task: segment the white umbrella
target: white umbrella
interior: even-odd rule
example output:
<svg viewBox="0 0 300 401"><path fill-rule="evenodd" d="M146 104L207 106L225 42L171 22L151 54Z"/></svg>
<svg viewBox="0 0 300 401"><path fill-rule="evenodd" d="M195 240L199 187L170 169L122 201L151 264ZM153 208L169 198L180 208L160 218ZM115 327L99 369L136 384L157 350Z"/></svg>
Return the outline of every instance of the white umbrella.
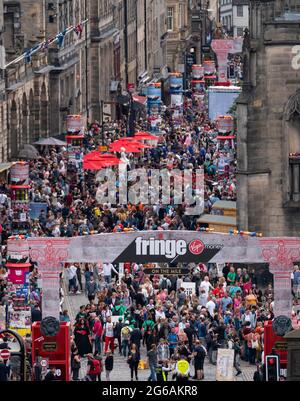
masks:
<svg viewBox="0 0 300 401"><path fill-rule="evenodd" d="M51 137L49 138L45 138L41 139L33 144L36 144L34 145L47 146L67 146L67 143L58 139Z"/></svg>

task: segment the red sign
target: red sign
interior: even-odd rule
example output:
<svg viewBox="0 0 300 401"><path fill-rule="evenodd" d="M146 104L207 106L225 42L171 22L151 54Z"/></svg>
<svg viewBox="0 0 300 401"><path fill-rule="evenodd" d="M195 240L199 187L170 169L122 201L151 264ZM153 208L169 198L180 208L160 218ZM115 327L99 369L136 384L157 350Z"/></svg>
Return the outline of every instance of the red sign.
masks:
<svg viewBox="0 0 300 401"><path fill-rule="evenodd" d="M10 351L7 349L4 349L0 350L0 357L4 360L8 360L10 357Z"/></svg>
<svg viewBox="0 0 300 401"><path fill-rule="evenodd" d="M204 251L205 247L204 243L200 240L192 240L189 245L189 249L192 254L198 255L202 253Z"/></svg>

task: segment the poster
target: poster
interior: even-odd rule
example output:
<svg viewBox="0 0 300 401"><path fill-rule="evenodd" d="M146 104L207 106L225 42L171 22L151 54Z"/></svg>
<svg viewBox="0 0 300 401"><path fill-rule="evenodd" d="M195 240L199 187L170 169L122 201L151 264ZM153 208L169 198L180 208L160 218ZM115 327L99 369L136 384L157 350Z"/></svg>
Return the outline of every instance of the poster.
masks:
<svg viewBox="0 0 300 401"><path fill-rule="evenodd" d="M15 311L10 312L10 328L13 329L30 329L31 325L31 311L29 310L25 310L19 311L13 310Z"/></svg>
<svg viewBox="0 0 300 401"><path fill-rule="evenodd" d="M234 381L234 374L233 370L234 358L234 350L232 349L225 349L219 348L217 354L216 378L216 381Z"/></svg>
<svg viewBox="0 0 300 401"><path fill-rule="evenodd" d="M186 296L190 296L195 294L196 292L196 283L192 282L183 282L181 285L182 288L184 288L184 293L185 291Z"/></svg>
<svg viewBox="0 0 300 401"><path fill-rule="evenodd" d="M29 205L29 215L32 220L40 219L39 218L40 214L43 209L47 214L48 208L48 207L47 203L39 203L31 202Z"/></svg>

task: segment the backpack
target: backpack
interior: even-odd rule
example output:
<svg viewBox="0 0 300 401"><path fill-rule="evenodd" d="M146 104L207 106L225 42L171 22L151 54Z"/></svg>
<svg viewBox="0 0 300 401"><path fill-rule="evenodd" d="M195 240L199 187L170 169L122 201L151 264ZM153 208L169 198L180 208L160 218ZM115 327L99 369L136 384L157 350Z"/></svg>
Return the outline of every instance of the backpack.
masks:
<svg viewBox="0 0 300 401"><path fill-rule="evenodd" d="M90 368L89 374L92 375L99 375L101 373L101 369L100 362L99 360L93 359L92 362L92 364Z"/></svg>

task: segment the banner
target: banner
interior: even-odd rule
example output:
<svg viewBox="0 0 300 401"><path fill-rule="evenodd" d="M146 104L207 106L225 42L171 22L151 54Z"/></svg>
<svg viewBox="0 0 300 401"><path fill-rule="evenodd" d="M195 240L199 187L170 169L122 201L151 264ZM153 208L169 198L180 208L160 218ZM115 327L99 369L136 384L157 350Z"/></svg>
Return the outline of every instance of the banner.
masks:
<svg viewBox="0 0 300 401"><path fill-rule="evenodd" d="M11 167L10 172L10 180L12 185L29 185L29 163L25 162L17 162Z"/></svg>
<svg viewBox="0 0 300 401"><path fill-rule="evenodd" d="M73 133L80 132L83 128L84 130L84 124L83 117L80 115L68 115L67 118L67 132L69 133Z"/></svg>
<svg viewBox="0 0 300 401"><path fill-rule="evenodd" d="M174 107L182 107L183 105L183 95L181 94L172 94L171 97L171 105L169 106Z"/></svg>
<svg viewBox="0 0 300 401"><path fill-rule="evenodd" d="M182 282L181 287L184 288L184 291L187 297L192 295L196 294L196 283L194 282Z"/></svg>
<svg viewBox="0 0 300 401"><path fill-rule="evenodd" d="M232 349L225 349L219 348L217 352L217 356L216 377L216 381L234 381L234 373L233 369L234 359L234 350Z"/></svg>
<svg viewBox="0 0 300 401"><path fill-rule="evenodd" d="M211 47L215 53L217 57L218 61L218 78L219 82L227 82L228 66L228 53L232 54L241 53L243 44L243 38L238 38L234 39L216 39L212 40Z"/></svg>
<svg viewBox="0 0 300 401"><path fill-rule="evenodd" d="M172 73L174 74L170 74L170 79L169 77L170 83L170 94L181 94L183 91L183 78L182 74L178 73Z"/></svg>
<svg viewBox="0 0 300 401"><path fill-rule="evenodd" d="M30 329L31 327L31 310L17 311L14 310L14 311L10 313L10 328L13 329Z"/></svg>
<svg viewBox="0 0 300 401"><path fill-rule="evenodd" d="M193 79L202 80L204 77L204 67L201 65L194 64L192 67L192 77Z"/></svg>
<svg viewBox="0 0 300 401"><path fill-rule="evenodd" d="M47 203L37 203L33 202L29 204L29 215L32 220L38 220L42 210L44 210L47 214L48 208L48 207Z"/></svg>

